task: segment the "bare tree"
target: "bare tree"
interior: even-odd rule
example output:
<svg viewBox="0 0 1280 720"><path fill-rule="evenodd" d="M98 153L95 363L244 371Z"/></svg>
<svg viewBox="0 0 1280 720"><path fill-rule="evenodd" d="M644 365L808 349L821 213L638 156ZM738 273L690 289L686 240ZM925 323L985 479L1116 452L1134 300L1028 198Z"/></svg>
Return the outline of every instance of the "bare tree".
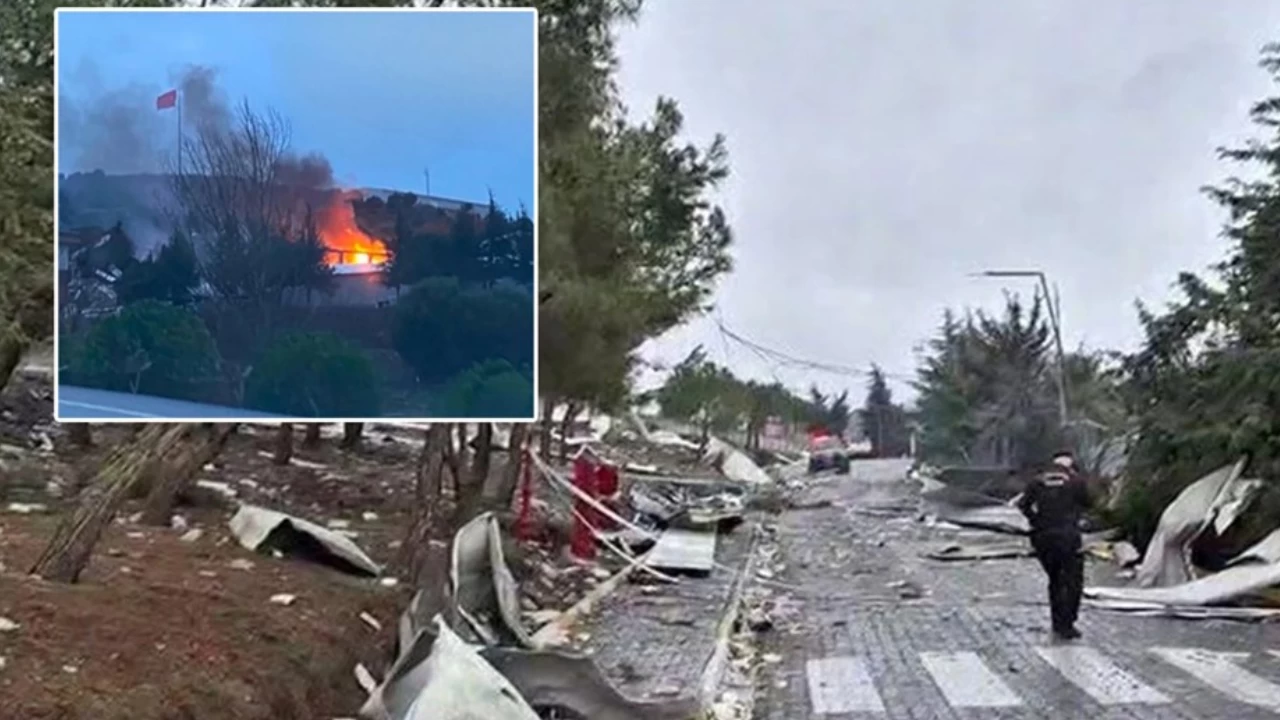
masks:
<svg viewBox="0 0 1280 720"><path fill-rule="evenodd" d="M182 139L181 168L172 168L170 185L178 221L187 227L199 252L202 277L220 300L247 303L257 331L264 337L272 324L272 308L280 303L285 289L281 264L281 243L294 234L300 221L296 191L282 181L282 170L289 156L291 131L288 123L273 110L258 112L245 101L238 107L230 126L204 121Z"/></svg>
<svg viewBox="0 0 1280 720"><path fill-rule="evenodd" d="M82 494L77 509L60 522L49 544L31 569L31 573L52 581L75 583L88 564L94 547L131 488L151 465L165 455L196 427L189 424L154 424L145 426L131 442L118 446L107 458L89 485Z"/></svg>

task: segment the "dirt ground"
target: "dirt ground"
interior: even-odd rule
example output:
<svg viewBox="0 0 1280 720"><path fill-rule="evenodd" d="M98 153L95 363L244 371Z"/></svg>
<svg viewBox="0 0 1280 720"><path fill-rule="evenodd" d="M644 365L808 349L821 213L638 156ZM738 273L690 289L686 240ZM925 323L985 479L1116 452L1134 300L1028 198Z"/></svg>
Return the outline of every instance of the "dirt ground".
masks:
<svg viewBox="0 0 1280 720"><path fill-rule="evenodd" d="M247 426L232 438L223 454L199 475L198 505L178 507L174 527L143 527L132 520L138 503L125 507L98 546L86 574L73 586L45 582L25 574L47 542L61 514L102 456L126 437L126 425L94 426L94 449L73 449L52 419L47 384L25 380L13 383L0 400L0 699L0 720L187 720L318 720L353 716L365 698L352 672L359 661L379 676L390 662L396 620L411 596L405 585L354 577L304 560L251 553L233 540L226 524L237 502L248 502L291 513L344 532L378 563L388 563L397 554L411 508L414 461L421 446L413 431L371 430L361 451L346 452L337 448L338 427L327 428L319 449L298 449L293 465L277 468L269 458L274 428ZM600 578L601 572L568 566L559 555L560 539L550 533L549 546L513 550L509 560L522 585L526 610L563 609ZM289 605L272 602L278 593L296 596ZM379 630L360 617L363 612L376 621Z"/></svg>

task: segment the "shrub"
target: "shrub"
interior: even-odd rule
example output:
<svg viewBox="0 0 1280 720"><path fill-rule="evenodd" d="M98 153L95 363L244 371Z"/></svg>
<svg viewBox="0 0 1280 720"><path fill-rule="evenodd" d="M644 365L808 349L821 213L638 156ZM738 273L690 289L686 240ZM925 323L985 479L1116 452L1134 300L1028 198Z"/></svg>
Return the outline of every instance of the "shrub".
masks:
<svg viewBox="0 0 1280 720"><path fill-rule="evenodd" d="M533 355L534 306L530 290L511 283L497 283L491 286L464 285L454 278L433 277L416 284L397 304L393 332L393 343L398 353L415 371L421 381L434 384L444 381L487 360L504 360L514 367L532 366Z"/></svg>
<svg viewBox="0 0 1280 720"><path fill-rule="evenodd" d="M511 363L500 360L490 360L476 365L453 378L441 392L437 412L440 416L463 418L512 418L531 417L534 413L533 383L529 372L519 372Z"/></svg>
<svg viewBox="0 0 1280 720"><path fill-rule="evenodd" d="M258 410L297 417L369 417L377 415L379 408L378 390L372 363L358 347L336 335L324 332L313 333L293 332L278 337L270 344L250 374L246 384L246 405Z"/></svg>
<svg viewBox="0 0 1280 720"><path fill-rule="evenodd" d="M213 395L220 361L214 340L199 317L189 310L154 300L145 300L124 307L118 314L104 319L92 327L84 336L64 345L68 379L71 383L107 390L138 393L178 399L205 400Z"/></svg>

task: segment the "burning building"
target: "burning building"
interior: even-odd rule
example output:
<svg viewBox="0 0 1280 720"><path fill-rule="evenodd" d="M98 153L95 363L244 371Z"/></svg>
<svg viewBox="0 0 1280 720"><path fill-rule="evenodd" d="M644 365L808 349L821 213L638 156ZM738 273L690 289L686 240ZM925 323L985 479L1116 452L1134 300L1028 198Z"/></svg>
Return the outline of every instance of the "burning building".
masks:
<svg viewBox="0 0 1280 720"><path fill-rule="evenodd" d="M390 211L398 202L412 205L411 221L418 232L446 233L460 212L470 212L479 227L483 224L479 213L486 205L378 188L348 190L324 188L306 188L296 194L301 203L311 207L317 236L326 249L325 262L335 270L331 293L289 293L286 302L311 305L377 305L393 302L397 293L381 284L382 267L391 257L385 241L394 235L394 216ZM166 241L172 229L172 203L167 176L155 174L111 175L95 172L70 174L60 179L60 223L59 256L64 260L81 246L86 230L121 223L137 247L138 255L145 255ZM98 238L102 231L95 230L87 234Z"/></svg>

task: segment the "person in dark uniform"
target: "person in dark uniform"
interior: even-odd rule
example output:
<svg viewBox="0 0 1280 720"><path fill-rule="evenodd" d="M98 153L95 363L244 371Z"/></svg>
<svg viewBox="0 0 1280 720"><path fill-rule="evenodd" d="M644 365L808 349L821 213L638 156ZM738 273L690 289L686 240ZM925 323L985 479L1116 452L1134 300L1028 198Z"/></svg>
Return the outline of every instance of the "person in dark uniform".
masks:
<svg viewBox="0 0 1280 720"><path fill-rule="evenodd" d="M1035 554L1047 575L1053 632L1057 637L1069 640L1079 638L1080 634L1076 627L1084 582L1084 561L1082 544L1081 521L1091 505L1086 483L1076 470L1074 458L1069 451L1054 454L1052 465L1030 479L1018 503L1019 510L1028 518L1031 528L1030 539Z"/></svg>

